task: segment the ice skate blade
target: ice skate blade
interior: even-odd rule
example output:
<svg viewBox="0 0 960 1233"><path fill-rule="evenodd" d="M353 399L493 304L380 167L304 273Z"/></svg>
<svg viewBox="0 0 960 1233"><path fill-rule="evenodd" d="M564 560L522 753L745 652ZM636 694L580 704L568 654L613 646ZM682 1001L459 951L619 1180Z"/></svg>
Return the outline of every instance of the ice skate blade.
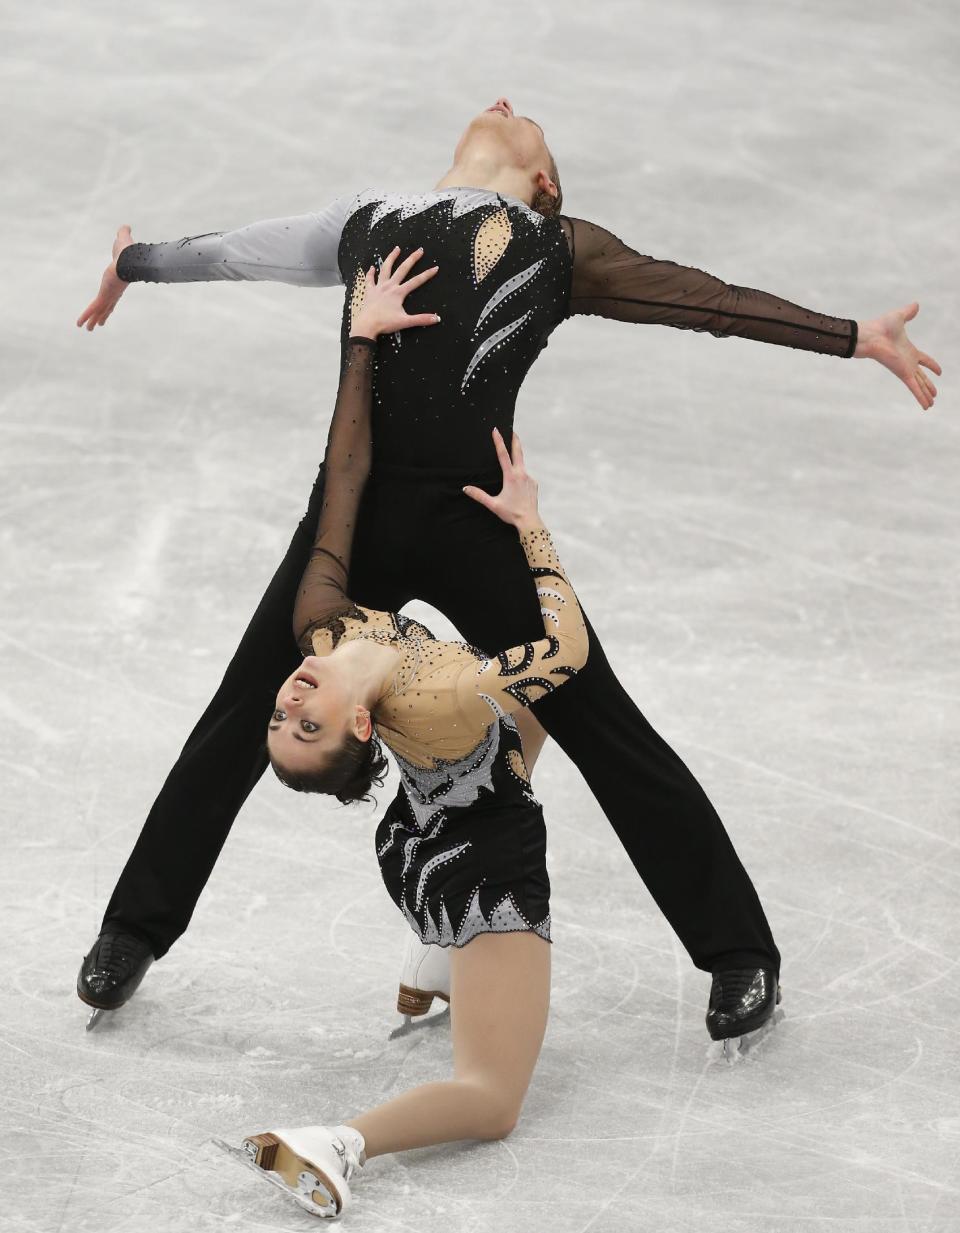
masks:
<svg viewBox="0 0 960 1233"><path fill-rule="evenodd" d="M106 1012L104 1008L92 1008L86 1022L85 1029L88 1032L94 1029L100 1020Z"/></svg>
<svg viewBox="0 0 960 1233"><path fill-rule="evenodd" d="M711 1043L708 1049L708 1056L718 1058L731 1065L744 1061L757 1050L760 1045L783 1019L786 1012L778 1007L768 1021L755 1030L738 1037L731 1037Z"/></svg>
<svg viewBox="0 0 960 1233"><path fill-rule="evenodd" d="M315 1170L291 1152L282 1141L276 1140L264 1153L262 1144L259 1151L256 1141L276 1137L263 1135L244 1140L244 1147L235 1147L216 1137L210 1140L229 1155L295 1200L297 1204L312 1214L325 1219L336 1219L342 1210L337 1191L322 1171ZM255 1162L258 1155L269 1160L273 1168L268 1169ZM293 1185L286 1179L291 1176L296 1177L297 1185Z"/></svg>
<svg viewBox="0 0 960 1233"><path fill-rule="evenodd" d="M409 1015L404 1015L402 1024L394 1029L389 1034L389 1039L395 1039L426 1028L431 1028L443 1022L449 1023L450 1015L450 1009L448 1004L444 1011L433 1015L414 1018Z"/></svg>

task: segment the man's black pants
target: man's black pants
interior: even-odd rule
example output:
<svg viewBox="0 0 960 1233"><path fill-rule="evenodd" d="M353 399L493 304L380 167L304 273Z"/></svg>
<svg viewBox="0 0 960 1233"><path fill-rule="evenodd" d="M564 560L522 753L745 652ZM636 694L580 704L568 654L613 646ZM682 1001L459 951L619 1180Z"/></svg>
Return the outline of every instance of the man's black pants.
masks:
<svg viewBox="0 0 960 1233"><path fill-rule="evenodd" d="M538 720L578 767L657 904L700 970L759 965L780 969L780 956L756 893L712 805L688 768L647 722L617 680L588 619L590 646L587 664L577 676L533 706ZM152 807L107 908L103 924L122 925L144 936L159 959L185 930L237 814L266 767L265 732L278 687L301 660L292 633L293 600L312 545L322 493L322 468L305 514L238 647L216 693L190 735ZM365 606L394 612L415 597L444 612L468 642L490 653L543 636L543 625L535 590L516 532L460 491L468 481L499 492L500 475L445 475L375 471L365 494L353 546L350 596Z"/></svg>

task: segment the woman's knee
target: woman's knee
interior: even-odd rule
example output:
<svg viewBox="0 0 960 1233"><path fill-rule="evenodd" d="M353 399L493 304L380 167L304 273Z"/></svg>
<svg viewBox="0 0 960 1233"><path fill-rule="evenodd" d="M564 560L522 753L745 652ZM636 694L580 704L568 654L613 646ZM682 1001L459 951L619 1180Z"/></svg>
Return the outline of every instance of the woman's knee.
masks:
<svg viewBox="0 0 960 1233"><path fill-rule="evenodd" d="M474 1088L477 1101L476 1110L477 1137L482 1139L499 1140L508 1137L516 1127L522 1107L522 1098L518 1100L515 1095L480 1082L470 1084Z"/></svg>

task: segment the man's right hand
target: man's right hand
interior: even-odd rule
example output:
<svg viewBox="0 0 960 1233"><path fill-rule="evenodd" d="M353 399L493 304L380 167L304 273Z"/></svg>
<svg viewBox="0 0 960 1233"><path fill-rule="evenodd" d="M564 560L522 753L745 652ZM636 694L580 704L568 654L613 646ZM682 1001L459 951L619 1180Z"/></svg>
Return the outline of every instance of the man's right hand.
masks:
<svg viewBox="0 0 960 1233"><path fill-rule="evenodd" d="M111 265L104 271L99 291L95 299L87 307L77 321L78 328L86 325L87 330L91 331L98 325L103 325L111 314L128 284L118 277L116 270L117 259L122 251L133 243L130 226L122 225L119 229L113 244Z"/></svg>

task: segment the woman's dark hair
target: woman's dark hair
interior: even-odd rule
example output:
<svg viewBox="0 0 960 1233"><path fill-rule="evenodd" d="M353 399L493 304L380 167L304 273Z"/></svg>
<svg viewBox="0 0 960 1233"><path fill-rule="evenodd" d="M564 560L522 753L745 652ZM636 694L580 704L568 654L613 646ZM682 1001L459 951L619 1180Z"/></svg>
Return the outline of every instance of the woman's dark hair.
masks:
<svg viewBox="0 0 960 1233"><path fill-rule="evenodd" d="M299 771L288 770L270 756L272 767L279 780L286 786L296 791L334 795L343 804L372 800L372 786L382 786L388 769L388 763L376 733L372 732L368 741L362 741L352 732L347 734L341 746L328 756L324 765L309 770Z"/></svg>
<svg viewBox="0 0 960 1233"><path fill-rule="evenodd" d="M560 214L562 206L562 188L560 183L559 174L554 157L548 150L550 157L550 177L559 189L556 198L541 190L535 192L530 208L548 218L553 218Z"/></svg>

